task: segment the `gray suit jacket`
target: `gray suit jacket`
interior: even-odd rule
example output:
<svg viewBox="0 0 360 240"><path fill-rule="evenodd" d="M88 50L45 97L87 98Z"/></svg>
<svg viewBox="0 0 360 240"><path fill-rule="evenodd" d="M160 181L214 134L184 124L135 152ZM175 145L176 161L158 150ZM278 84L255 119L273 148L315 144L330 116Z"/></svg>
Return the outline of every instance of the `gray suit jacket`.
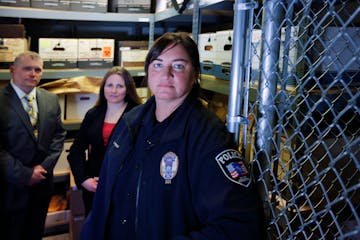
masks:
<svg viewBox="0 0 360 240"><path fill-rule="evenodd" d="M0 188L2 192L0 196L0 212L10 213L26 206L28 190L30 186L27 186L32 174L32 167L36 165L41 164L48 172L47 181L41 184L41 189L40 193L49 194L52 188L53 169L61 153L66 133L62 126L61 117L61 112L57 96L43 89L37 88L37 102L39 111L38 130L39 131L38 140L34 136L32 127L29 118L13 88L9 84L0 90Z"/></svg>

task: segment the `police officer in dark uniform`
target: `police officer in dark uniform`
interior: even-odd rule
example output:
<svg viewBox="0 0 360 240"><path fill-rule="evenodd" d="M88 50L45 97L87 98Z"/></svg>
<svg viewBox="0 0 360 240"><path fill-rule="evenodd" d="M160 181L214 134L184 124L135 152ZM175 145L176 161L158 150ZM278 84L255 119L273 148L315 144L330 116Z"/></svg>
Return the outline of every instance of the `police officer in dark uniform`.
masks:
<svg viewBox="0 0 360 240"><path fill-rule="evenodd" d="M146 58L145 69L148 86L154 95L144 104L126 113L114 131L103 164L92 210L82 228L81 240L123 239L132 240L207 239L219 240L224 239L263 239L262 230L262 208L247 166L239 153L231 135L218 117L202 105L198 98L200 88L198 80L200 70L199 55L196 43L185 33L167 33L155 41Z"/></svg>

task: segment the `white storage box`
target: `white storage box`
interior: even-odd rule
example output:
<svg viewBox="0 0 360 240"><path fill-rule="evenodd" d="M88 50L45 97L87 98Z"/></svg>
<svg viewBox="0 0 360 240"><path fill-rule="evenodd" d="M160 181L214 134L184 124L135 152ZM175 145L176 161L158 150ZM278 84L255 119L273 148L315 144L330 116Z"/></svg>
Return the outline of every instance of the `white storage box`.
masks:
<svg viewBox="0 0 360 240"><path fill-rule="evenodd" d="M70 8L70 0L31 0L31 7L36 8L52 9L59 10L69 10Z"/></svg>
<svg viewBox="0 0 360 240"><path fill-rule="evenodd" d="M214 74L213 67L214 69L215 57L215 48L216 34L214 33L203 33L198 36L198 44L199 54L201 66L201 73L204 74L212 75Z"/></svg>
<svg viewBox="0 0 360 240"><path fill-rule="evenodd" d="M98 94L90 93L75 93L73 94L66 94L66 98L65 100L66 106L65 119L68 120L82 120L89 109L94 106L98 98Z"/></svg>
<svg viewBox="0 0 360 240"><path fill-rule="evenodd" d="M73 142L72 140L70 141L68 140L64 142L64 147L62 152L59 158L57 163L54 168L54 175L62 175L66 173L70 173L70 168L69 164L67 160L67 156L69 153L70 148Z"/></svg>
<svg viewBox="0 0 360 240"><path fill-rule="evenodd" d="M128 67L144 67L145 60L148 52L148 50L136 49L124 48L120 48L119 57L120 62L119 60L121 66Z"/></svg>
<svg viewBox="0 0 360 240"><path fill-rule="evenodd" d="M114 56L114 39L78 39L78 67L81 68L97 67L100 68L108 68L113 66Z"/></svg>
<svg viewBox="0 0 360 240"><path fill-rule="evenodd" d="M65 224L69 222L70 214L70 210L62 210L60 211L59 211L47 213L47 215L45 223L45 228L52 227Z"/></svg>
<svg viewBox="0 0 360 240"><path fill-rule="evenodd" d="M226 80L230 79L231 68L232 54L233 32L233 30L226 30L222 31L216 31L215 50L214 75L218 78Z"/></svg>
<svg viewBox="0 0 360 240"><path fill-rule="evenodd" d="M260 63L261 59L261 39L262 31L258 29L253 29L252 32L251 54L251 76L252 80L258 80L259 76Z"/></svg>
<svg viewBox="0 0 360 240"><path fill-rule="evenodd" d="M146 100L150 97L150 90L146 87L139 87L141 88L136 88L136 90L138 95L141 99L143 103L147 101Z"/></svg>
<svg viewBox="0 0 360 240"><path fill-rule="evenodd" d="M290 34L290 40L288 44L288 46L285 46L285 42L286 28L282 28L281 31L281 42L280 49L279 68L281 72L283 68L284 49L286 48L284 47L289 47L288 64L288 71L295 71L296 64L297 58L297 51L298 31L298 27L291 27Z"/></svg>
<svg viewBox="0 0 360 240"><path fill-rule="evenodd" d="M44 68L77 68L78 48L78 39L58 38L39 38L39 55L43 58L44 62Z"/></svg>
<svg viewBox="0 0 360 240"><path fill-rule="evenodd" d="M150 11L151 4L151 0L113 0L112 2L111 11L114 12L120 12L127 13L125 12L136 13L149 13Z"/></svg>
<svg viewBox="0 0 360 240"><path fill-rule="evenodd" d="M30 0L0 0L0 5L4 6L8 6L25 7L30 7Z"/></svg>
<svg viewBox="0 0 360 240"><path fill-rule="evenodd" d="M70 0L70 10L75 11L95 12L103 12L103 13L107 12L108 5L108 1L106 0Z"/></svg>
<svg viewBox="0 0 360 240"><path fill-rule="evenodd" d="M155 7L156 5L155 11L156 13L169 9L173 9L175 8L173 3L172 0L156 0ZM200 0L199 3L200 6L207 6L219 2L216 0ZM193 8L193 1L191 1L187 4L187 8L189 9ZM185 0L176 0L178 6L181 7L184 1Z"/></svg>
<svg viewBox="0 0 360 240"><path fill-rule="evenodd" d="M251 66L253 70L255 70L259 71L261 58L261 39L262 31L258 29L253 29L252 32L251 56Z"/></svg>

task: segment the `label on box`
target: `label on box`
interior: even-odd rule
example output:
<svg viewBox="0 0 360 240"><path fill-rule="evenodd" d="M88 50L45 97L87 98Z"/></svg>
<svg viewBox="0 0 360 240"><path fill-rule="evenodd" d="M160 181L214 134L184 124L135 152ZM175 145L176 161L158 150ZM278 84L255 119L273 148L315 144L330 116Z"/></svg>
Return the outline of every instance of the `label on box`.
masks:
<svg viewBox="0 0 360 240"><path fill-rule="evenodd" d="M114 39L79 39L78 42L79 42L78 49L78 57L79 61L106 59L109 60L113 60L114 56Z"/></svg>

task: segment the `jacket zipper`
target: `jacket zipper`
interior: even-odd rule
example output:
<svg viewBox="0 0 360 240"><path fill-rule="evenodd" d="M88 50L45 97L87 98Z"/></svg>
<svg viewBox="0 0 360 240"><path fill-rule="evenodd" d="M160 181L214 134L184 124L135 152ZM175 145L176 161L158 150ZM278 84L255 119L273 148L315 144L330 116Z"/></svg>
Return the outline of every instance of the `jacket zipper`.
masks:
<svg viewBox="0 0 360 240"><path fill-rule="evenodd" d="M139 174L137 182L136 200L136 204L135 217L135 232L136 238L137 240L139 236L138 235L138 223L139 207L139 198L141 183L141 181L143 170L141 167Z"/></svg>

